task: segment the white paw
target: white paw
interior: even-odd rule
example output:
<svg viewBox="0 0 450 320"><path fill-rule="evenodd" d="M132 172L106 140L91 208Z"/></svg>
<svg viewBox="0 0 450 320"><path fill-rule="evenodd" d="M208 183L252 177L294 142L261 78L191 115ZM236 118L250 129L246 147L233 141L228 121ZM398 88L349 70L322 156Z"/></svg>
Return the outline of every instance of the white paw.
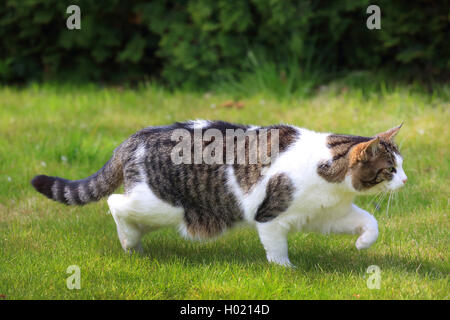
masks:
<svg viewBox="0 0 450 320"><path fill-rule="evenodd" d="M369 247L377 240L378 236L378 230L369 230L365 232L357 239L355 245L358 250L370 248Z"/></svg>
<svg viewBox="0 0 450 320"><path fill-rule="evenodd" d="M276 257L268 256L267 258L270 263L274 263L279 265L282 266L290 268L295 268L295 267L290 261L288 257Z"/></svg>
<svg viewBox="0 0 450 320"><path fill-rule="evenodd" d="M358 238L358 239L355 244L355 245L358 250L365 249L369 248L372 244L372 243L367 242Z"/></svg>

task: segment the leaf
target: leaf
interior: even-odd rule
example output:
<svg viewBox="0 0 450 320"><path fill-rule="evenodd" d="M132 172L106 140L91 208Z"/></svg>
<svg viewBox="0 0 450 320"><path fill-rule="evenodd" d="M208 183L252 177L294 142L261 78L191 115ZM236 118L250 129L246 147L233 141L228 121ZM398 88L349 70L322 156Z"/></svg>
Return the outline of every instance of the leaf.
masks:
<svg viewBox="0 0 450 320"><path fill-rule="evenodd" d="M143 55L146 44L146 43L145 39L141 36L139 35L135 35L127 44L125 48L122 52L120 52L116 60L119 62L123 62L128 61L135 63L139 62L139 61Z"/></svg>

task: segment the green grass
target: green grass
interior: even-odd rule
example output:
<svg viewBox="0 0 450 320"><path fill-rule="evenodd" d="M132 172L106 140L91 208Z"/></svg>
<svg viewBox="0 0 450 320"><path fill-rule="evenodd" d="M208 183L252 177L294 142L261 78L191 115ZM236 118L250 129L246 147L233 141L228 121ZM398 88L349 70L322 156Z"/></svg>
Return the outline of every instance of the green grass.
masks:
<svg viewBox="0 0 450 320"><path fill-rule="evenodd" d="M357 85L338 84L326 86L308 96L275 97L269 93L259 92L239 96L246 106L242 109L227 109L219 105L234 97L220 91L205 93L169 92L151 85L135 89L37 85L22 89L0 88L0 294L9 299L349 299L449 299L449 155L450 89L447 85L429 94L404 86L389 87L383 84L376 89L369 90ZM245 229L234 230L213 242L190 242L180 238L175 230L165 229L146 235L143 240L144 255L131 257L123 253L116 234L115 225L104 200L84 207L69 207L52 202L34 191L28 181L35 175L41 173L75 179L86 177L97 170L105 163L116 146L134 132L148 125L158 125L195 118L217 119L262 125L284 122L320 131L365 135L371 135L405 122L397 139L405 158L404 167L409 180L387 212L387 201L383 200L380 211L375 211L370 197L359 197L357 203L375 215L379 222L380 234L378 241L369 250L358 252L354 246L356 236L342 235L292 234L289 239L290 259L298 268L288 269L268 264L255 230ZM369 290L366 285L366 270L371 264L381 267L381 289ZM70 264L81 267L81 290L66 289L67 268Z"/></svg>

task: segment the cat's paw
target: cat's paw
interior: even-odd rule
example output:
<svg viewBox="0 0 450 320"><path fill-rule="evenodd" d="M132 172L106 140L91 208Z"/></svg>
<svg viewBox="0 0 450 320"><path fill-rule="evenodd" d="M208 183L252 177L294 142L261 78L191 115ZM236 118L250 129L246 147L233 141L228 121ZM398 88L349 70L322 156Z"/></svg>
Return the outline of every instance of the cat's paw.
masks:
<svg viewBox="0 0 450 320"><path fill-rule="evenodd" d="M356 241L355 245L358 250L367 249L373 244L363 240L362 241L359 237L357 241Z"/></svg>
<svg viewBox="0 0 450 320"><path fill-rule="evenodd" d="M369 247L377 240L378 236L378 230L369 230L365 232L357 239L355 245L358 250L370 248Z"/></svg>
<svg viewBox="0 0 450 320"><path fill-rule="evenodd" d="M297 268L290 262L289 258L285 257L272 257L268 256L267 258L269 262L270 263L274 263L281 266L291 268Z"/></svg>

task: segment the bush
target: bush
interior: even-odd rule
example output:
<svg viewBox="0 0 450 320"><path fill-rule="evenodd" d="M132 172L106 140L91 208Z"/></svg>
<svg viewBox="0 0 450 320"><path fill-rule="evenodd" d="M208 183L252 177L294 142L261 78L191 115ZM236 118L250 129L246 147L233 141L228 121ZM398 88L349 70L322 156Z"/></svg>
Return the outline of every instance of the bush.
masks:
<svg viewBox="0 0 450 320"><path fill-rule="evenodd" d="M366 25L366 8L371 4L369 0L342 1L248 0L198 0L176 1L171 0L133 1L106 0L100 1L80 0L69 3L80 5L82 30L70 31L65 27L67 3L57 0L5 0L0 5L0 79L7 82L55 79L60 80L121 82L155 78L174 86L187 85L207 87L212 82L239 78L243 71L251 72L266 62L277 67L281 72L295 65L303 71L335 72L365 69L388 69L414 77L445 77L450 71L448 39L449 16L445 1L380 1L381 15L381 30L367 30Z"/></svg>
<svg viewBox="0 0 450 320"><path fill-rule="evenodd" d="M159 62L154 53L157 48L159 37L135 20L134 6L128 2L119 0L97 1L83 0L69 2L81 7L81 30L67 30L66 25L68 2L53 0L40 1L26 0L7 0L0 3L0 77L7 81L40 80L50 79L84 81L88 80L95 81L102 80L119 81L126 79L142 78L145 73L152 70L159 72Z"/></svg>

